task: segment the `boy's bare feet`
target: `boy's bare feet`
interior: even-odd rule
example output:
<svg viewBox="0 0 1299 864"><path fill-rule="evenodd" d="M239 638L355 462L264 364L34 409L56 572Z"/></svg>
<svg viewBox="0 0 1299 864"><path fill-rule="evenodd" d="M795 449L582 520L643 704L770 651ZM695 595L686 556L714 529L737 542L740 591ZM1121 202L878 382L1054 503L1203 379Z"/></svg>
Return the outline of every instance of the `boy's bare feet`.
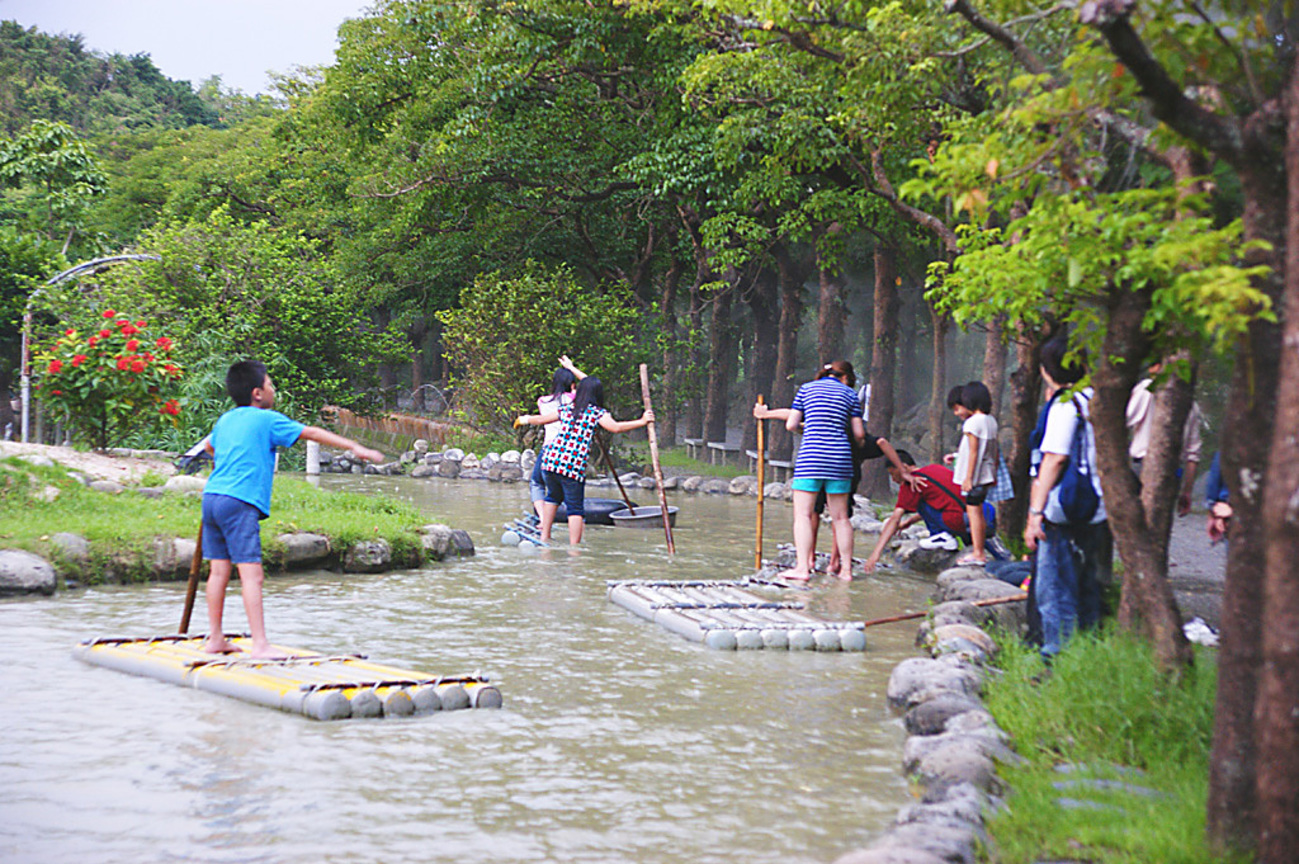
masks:
<svg viewBox="0 0 1299 864"><path fill-rule="evenodd" d="M241 653L241 649L236 646L222 635L220 638L213 636L209 636L205 641L202 649L205 653L216 654Z"/></svg>
<svg viewBox="0 0 1299 864"><path fill-rule="evenodd" d="M782 574L781 578L787 581L802 582L810 582L810 575L807 573L801 572L796 569Z"/></svg>
<svg viewBox="0 0 1299 864"><path fill-rule="evenodd" d="M848 582L853 581L853 575L850 567L837 570L830 571L833 577L839 580Z"/></svg>

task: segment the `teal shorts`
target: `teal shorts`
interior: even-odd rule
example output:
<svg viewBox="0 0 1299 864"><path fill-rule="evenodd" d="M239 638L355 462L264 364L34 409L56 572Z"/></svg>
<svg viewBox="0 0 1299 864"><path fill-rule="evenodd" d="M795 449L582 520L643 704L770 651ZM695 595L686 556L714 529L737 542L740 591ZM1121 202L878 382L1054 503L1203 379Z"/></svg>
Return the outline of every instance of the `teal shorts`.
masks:
<svg viewBox="0 0 1299 864"><path fill-rule="evenodd" d="M829 479L795 478L792 483L792 488L797 491L816 493L824 490L827 495L837 495L850 493L852 486L851 479L837 480Z"/></svg>

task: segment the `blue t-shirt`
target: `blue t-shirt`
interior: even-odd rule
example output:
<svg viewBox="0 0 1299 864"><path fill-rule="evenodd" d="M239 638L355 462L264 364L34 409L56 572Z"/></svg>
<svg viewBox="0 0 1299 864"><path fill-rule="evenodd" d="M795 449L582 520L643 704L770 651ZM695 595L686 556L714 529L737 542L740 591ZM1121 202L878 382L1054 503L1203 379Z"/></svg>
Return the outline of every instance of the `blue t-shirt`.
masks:
<svg viewBox="0 0 1299 864"><path fill-rule="evenodd" d="M802 412L803 422L803 436L794 467L794 478L801 479L852 480L853 475L853 457L850 441L849 421L853 417L862 417L862 408L854 391L833 377L825 377L802 385L797 392L791 407Z"/></svg>
<svg viewBox="0 0 1299 864"><path fill-rule="evenodd" d="M275 447L290 446L298 440L305 426L273 410L242 406L225 413L214 426L210 438L214 453L215 467L205 486L205 494L220 494L230 496L255 506L265 516L269 516L275 460Z"/></svg>

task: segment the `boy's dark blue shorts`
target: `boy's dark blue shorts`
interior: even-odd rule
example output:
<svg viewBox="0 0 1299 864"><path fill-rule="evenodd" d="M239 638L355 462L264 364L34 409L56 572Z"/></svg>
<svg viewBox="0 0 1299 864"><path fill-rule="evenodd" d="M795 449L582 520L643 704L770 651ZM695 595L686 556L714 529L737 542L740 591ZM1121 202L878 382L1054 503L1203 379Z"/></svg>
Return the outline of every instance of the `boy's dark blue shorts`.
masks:
<svg viewBox="0 0 1299 864"><path fill-rule="evenodd" d="M207 560L229 560L233 563L258 563L262 561L259 523L263 515L255 506L234 497L218 494L204 494L202 501L202 531L203 557Z"/></svg>
<svg viewBox="0 0 1299 864"><path fill-rule="evenodd" d="M545 471L543 475L545 480L546 489L545 502L558 505L564 503L568 517L579 516L584 518L584 497L585 485L584 481L571 478L553 472Z"/></svg>

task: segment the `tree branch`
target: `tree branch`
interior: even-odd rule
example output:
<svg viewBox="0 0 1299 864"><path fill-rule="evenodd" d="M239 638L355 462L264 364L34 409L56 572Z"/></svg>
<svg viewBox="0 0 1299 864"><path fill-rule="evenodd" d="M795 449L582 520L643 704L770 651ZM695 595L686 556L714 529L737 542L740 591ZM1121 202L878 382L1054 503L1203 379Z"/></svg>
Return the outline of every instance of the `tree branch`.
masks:
<svg viewBox="0 0 1299 864"><path fill-rule="evenodd" d="M855 156L850 153L847 157L848 164L862 179L870 192L885 200L897 213L907 220L928 230L939 239L947 253L952 256L959 254L959 245L954 231L944 222L936 216L902 201L896 193L883 168L880 149L876 148L871 154L871 167L867 167Z"/></svg>
<svg viewBox="0 0 1299 864"><path fill-rule="evenodd" d="M1215 115L1186 96L1160 63L1156 60L1128 20L1136 0L1090 0L1080 7L1080 21L1095 27L1105 39L1115 57L1134 75L1157 118L1188 139L1234 163L1239 163L1244 153L1243 135L1238 123Z"/></svg>
<svg viewBox="0 0 1299 864"><path fill-rule="evenodd" d="M1017 37L1002 25L985 18L976 10L972 8L967 0L944 0L944 10L949 14L955 13L960 15L977 30L984 33L1007 49L1018 63L1034 75L1050 75L1046 65L1036 53ZM1065 8L1061 3L1043 12L1040 17L1045 17Z"/></svg>

